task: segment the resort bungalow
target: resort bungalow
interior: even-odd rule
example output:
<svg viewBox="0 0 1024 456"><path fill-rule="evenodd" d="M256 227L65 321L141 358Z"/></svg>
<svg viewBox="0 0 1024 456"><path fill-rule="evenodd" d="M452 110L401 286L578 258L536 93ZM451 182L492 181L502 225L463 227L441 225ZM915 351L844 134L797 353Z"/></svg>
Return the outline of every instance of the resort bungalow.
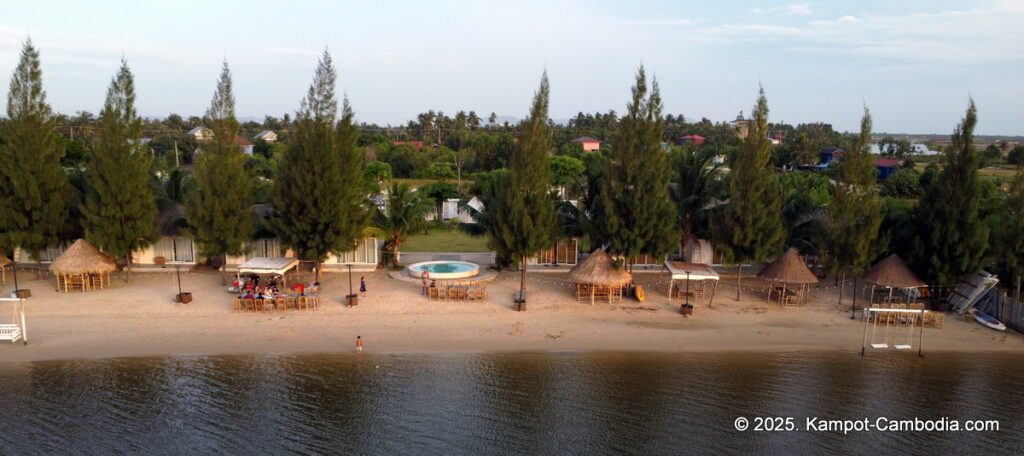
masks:
<svg viewBox="0 0 1024 456"><path fill-rule="evenodd" d="M570 238L562 238L554 240L553 245L546 250L527 260L528 266L534 265L551 267L560 266L575 266L579 257L579 238L572 237Z"/></svg>
<svg viewBox="0 0 1024 456"><path fill-rule="evenodd" d="M878 171L878 181L886 181L893 173L898 170L902 162L896 159L890 159L883 158L879 159L876 159L874 163Z"/></svg>
<svg viewBox="0 0 1024 456"><path fill-rule="evenodd" d="M278 135L274 131L268 130L263 130L253 137L254 140L262 140L269 143L272 143L278 140Z"/></svg>
<svg viewBox="0 0 1024 456"><path fill-rule="evenodd" d="M197 264L197 254L198 250L194 242L186 233L185 213L184 206L180 204L174 204L163 209L158 213L157 223L159 238L155 243L148 247L135 252L133 256L133 270L160 270L168 266L182 266L188 268Z"/></svg>
<svg viewBox="0 0 1024 456"><path fill-rule="evenodd" d="M591 152L599 150L601 144L599 140L590 137L584 136L580 136L572 141L581 145L584 152Z"/></svg>

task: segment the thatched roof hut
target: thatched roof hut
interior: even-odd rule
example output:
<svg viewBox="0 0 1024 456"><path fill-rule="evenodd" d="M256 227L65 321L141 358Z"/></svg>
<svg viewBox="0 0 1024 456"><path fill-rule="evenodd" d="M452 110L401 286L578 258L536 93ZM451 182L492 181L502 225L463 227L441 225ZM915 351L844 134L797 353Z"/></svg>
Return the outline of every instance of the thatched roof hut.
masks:
<svg viewBox="0 0 1024 456"><path fill-rule="evenodd" d="M615 265L615 261L602 250L598 249L571 269L569 275L573 282L591 285L614 286L623 286L632 282L632 275L623 268L616 269Z"/></svg>
<svg viewBox="0 0 1024 456"><path fill-rule="evenodd" d="M624 269L616 269L614 260L602 250L598 249L581 262L572 268L569 274L575 288L578 301L588 300L592 303L597 299L606 299L610 302L622 300L622 288L632 282L632 275Z"/></svg>
<svg viewBox="0 0 1024 456"><path fill-rule="evenodd" d="M777 295L782 305L796 304L806 302L808 285L818 283L818 278L809 270L804 262L799 256L795 248L790 248L787 252L765 267L758 273L758 277L773 282L781 282L783 287L779 287L774 284L769 284L768 291L768 301L771 301L773 295ZM791 284L796 285L796 288L786 288Z"/></svg>
<svg viewBox="0 0 1024 456"><path fill-rule="evenodd" d="M109 285L109 273L117 269L116 262L101 252L83 239L79 239L69 247L51 264L50 269L56 277L58 288L68 292L70 288L80 288L84 291Z"/></svg>
<svg viewBox="0 0 1024 456"><path fill-rule="evenodd" d="M913 273L906 265L898 255L893 254L875 264L863 279L877 286L889 288L915 288L924 287L927 285Z"/></svg>
<svg viewBox="0 0 1024 456"><path fill-rule="evenodd" d="M807 267L799 256L795 248L790 248L787 252L765 267L758 273L758 277L763 279L787 283L804 285L818 283L818 279Z"/></svg>

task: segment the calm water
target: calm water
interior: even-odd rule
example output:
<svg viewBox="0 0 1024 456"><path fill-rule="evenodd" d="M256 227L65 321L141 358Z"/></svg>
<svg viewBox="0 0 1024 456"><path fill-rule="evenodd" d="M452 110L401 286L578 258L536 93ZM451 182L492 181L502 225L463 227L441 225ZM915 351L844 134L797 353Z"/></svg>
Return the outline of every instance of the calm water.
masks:
<svg viewBox="0 0 1024 456"><path fill-rule="evenodd" d="M563 354L368 355L163 358L0 364L0 454L47 453L147 453L170 454L248 453L437 454L806 454L811 453L1024 454L1024 359L1018 356L969 356L934 354L923 360L912 356L877 355L864 359L854 355L733 355ZM841 420L865 417L999 419L1001 431L985 433L907 433L737 432L733 424L737 416L792 416L802 428L808 415Z"/></svg>

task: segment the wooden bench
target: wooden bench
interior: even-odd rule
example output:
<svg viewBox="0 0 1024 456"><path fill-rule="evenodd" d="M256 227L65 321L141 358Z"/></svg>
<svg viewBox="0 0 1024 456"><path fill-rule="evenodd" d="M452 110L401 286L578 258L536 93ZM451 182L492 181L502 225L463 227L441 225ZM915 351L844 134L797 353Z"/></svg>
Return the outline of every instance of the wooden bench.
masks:
<svg viewBox="0 0 1024 456"><path fill-rule="evenodd" d="M13 343L17 342L18 340L22 339L22 332L20 326L15 324L0 324L0 341L9 341Z"/></svg>

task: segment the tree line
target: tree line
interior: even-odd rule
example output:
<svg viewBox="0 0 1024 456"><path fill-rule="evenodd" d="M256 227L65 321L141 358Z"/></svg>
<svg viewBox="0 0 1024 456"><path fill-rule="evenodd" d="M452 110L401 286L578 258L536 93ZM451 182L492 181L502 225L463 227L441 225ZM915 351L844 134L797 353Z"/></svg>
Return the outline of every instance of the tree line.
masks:
<svg viewBox="0 0 1024 456"><path fill-rule="evenodd" d="M979 153L972 143L977 114L972 100L940 162L920 176L918 195L887 194L879 184L870 151L871 115L865 106L859 133L841 135L822 123L793 126L770 122L767 96L762 88L755 100L747 135L740 137L731 125L664 114L659 84L639 68L624 113L580 114L560 126L549 119L550 83L544 74L526 117L515 125L497 124L495 115L425 113L399 131L355 122L353 106L335 96L336 70L327 51L321 56L312 82L294 117L271 118L247 127L281 130L281 141L271 144L257 142L254 155L247 158L233 140L245 128L235 117L230 68L225 61L208 110L201 118L167 117L160 124L175 135L196 120L215 132L211 143L140 141L155 121L140 118L135 108L134 78L125 60L113 78L98 118L81 120L77 139L58 133L58 123L71 121L54 114L46 101L37 49L27 40L12 79L0 132L0 248L19 247L36 257L46 248L81 236L130 266L132 253L157 240L156 212L170 205L182 205L187 229L206 257L244 254L245 242L261 224L303 259L320 264L329 254L351 250L362 236L373 233L385 238L387 256L395 265L404 239L421 228L437 200L478 196L487 207L466 230L487 236L500 264L521 264L560 237L580 237L591 250L602 247L630 268L630 257L670 255L689 234L711 240L728 264L759 263L791 246L818 258L835 274L859 274L883 254L898 253L932 283L948 285L985 266L1019 279L1024 258L1024 183L1019 173L1010 185L999 186L978 177ZM839 164L825 173L785 170L781 164L807 162L812 152L826 145L845 148ZM588 135L604 141L599 152L585 153L571 139ZM415 189L393 178L416 177L438 180ZM681 133L705 136L704 144L675 144ZM254 216L253 204L264 204L274 209L264 221ZM775 146L772 137L786 137Z"/></svg>

